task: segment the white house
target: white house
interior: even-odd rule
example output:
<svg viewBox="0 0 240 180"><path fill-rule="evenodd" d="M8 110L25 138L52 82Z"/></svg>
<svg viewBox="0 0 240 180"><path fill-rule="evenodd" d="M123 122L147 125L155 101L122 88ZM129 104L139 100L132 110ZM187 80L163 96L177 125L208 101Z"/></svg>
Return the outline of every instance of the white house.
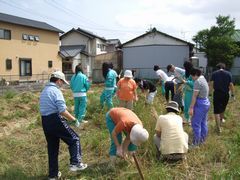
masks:
<svg viewBox="0 0 240 180"><path fill-rule="evenodd" d="M107 47L106 39L102 37L100 37L88 31L79 28L75 29L74 28L64 34L60 37L61 43L60 50L59 54L61 55L63 62L63 72L67 74L71 74L75 70L75 66L79 63L81 63L83 67L83 71L87 74L85 75L91 76L92 73L94 57L99 54L106 53L106 45Z"/></svg>
<svg viewBox="0 0 240 180"><path fill-rule="evenodd" d="M175 66L182 67L185 60L188 60L191 55L193 47L193 44L177 38L156 30L154 27L152 30L146 33L127 42L122 44L123 58L123 69L132 69L136 70L136 76L142 78L156 78L155 72L153 70L153 65L159 65L165 71L168 64L174 64Z"/></svg>

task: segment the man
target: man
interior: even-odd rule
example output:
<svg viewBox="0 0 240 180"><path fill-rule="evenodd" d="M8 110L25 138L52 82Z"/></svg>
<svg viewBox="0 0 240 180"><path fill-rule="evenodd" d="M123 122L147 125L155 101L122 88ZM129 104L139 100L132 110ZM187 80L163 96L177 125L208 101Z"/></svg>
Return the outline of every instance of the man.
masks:
<svg viewBox="0 0 240 180"><path fill-rule="evenodd" d="M116 108L112 108L106 115L106 121L107 127L109 131L111 139L111 144L109 152L111 163L113 166L115 164L116 156L117 155L124 158L128 152L128 151L132 153L136 150L139 145L144 142L148 139L149 135L146 129L144 129L142 123L135 113L132 111L128 109L122 107L118 107ZM123 132L126 136L122 144L122 134Z"/></svg>
<svg viewBox="0 0 240 180"><path fill-rule="evenodd" d="M57 179L62 174L58 170L58 162L59 144L61 138L69 147L69 152L71 157L70 160L70 171L76 171L83 170L87 168L87 164L82 163L81 152L81 148L79 136L75 133L73 129L71 129L67 123L66 118L71 122L73 122L78 126L78 122L67 110L66 103L60 88L64 83L69 84L65 79L65 75L60 71L56 71L51 74L50 81L45 87L41 93L40 98L40 111L42 119L42 124L44 132L47 142L48 153L49 169L49 179Z"/></svg>
<svg viewBox="0 0 240 180"><path fill-rule="evenodd" d="M146 90L147 92L146 103L151 104L152 104L155 96L157 92L156 86L150 81L149 80L145 80L137 78L134 79L138 86L142 91L144 93Z"/></svg>
<svg viewBox="0 0 240 180"><path fill-rule="evenodd" d="M234 86L232 81L232 77L231 73L225 70L225 65L224 63L220 63L216 65L218 69L217 71L213 72L211 79L211 87L213 87L213 100L214 112L216 124L216 128L218 133L221 133L221 122L222 124L225 120L224 119L224 113L229 100L229 88L231 92L231 96L234 97Z"/></svg>
<svg viewBox="0 0 240 180"><path fill-rule="evenodd" d="M164 160L171 160L175 161L184 159L184 154L187 153L188 149L188 134L184 132L184 131L182 123L183 122L181 116L177 115L178 111L179 113L179 108L177 102L173 101L169 101L169 102L166 107L167 113L168 114L158 116L157 112L153 109L153 114L157 120L156 126L155 129L156 134L154 136L154 144L156 145L158 154L158 159L160 158L160 154L162 154Z"/></svg>
<svg viewBox="0 0 240 180"><path fill-rule="evenodd" d="M181 68L177 67L176 68L173 64L169 64L167 67L167 71L173 74L174 76L174 82L176 85L175 95L173 100L177 102L179 105L182 111L184 110L183 96L181 95L183 94L182 90L182 86L184 82L185 72L185 70Z"/></svg>
<svg viewBox="0 0 240 180"><path fill-rule="evenodd" d="M169 91L171 91L171 99L172 101L175 93L174 92L174 83L173 81L174 77L168 77L168 76L163 70L162 71L158 65L154 65L154 66L153 70L157 73L156 74L160 79L159 79L161 83L161 80L163 81L165 89L165 96L167 103L169 100Z"/></svg>

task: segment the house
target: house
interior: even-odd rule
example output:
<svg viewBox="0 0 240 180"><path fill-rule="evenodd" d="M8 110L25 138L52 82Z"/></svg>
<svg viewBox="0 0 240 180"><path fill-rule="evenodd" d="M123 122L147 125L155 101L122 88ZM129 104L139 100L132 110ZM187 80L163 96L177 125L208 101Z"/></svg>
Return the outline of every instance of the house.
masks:
<svg viewBox="0 0 240 180"><path fill-rule="evenodd" d="M93 62L96 55L106 53L106 45L107 47L106 39L98 36L89 31L79 28L76 29L74 28L64 34L60 37L61 43L61 45L59 53L62 58L63 64L63 72L67 74L71 74L74 72L75 66L79 63L81 63L83 67L83 71L88 75L86 76L92 76Z"/></svg>
<svg viewBox="0 0 240 180"><path fill-rule="evenodd" d="M239 56L234 59L232 67L230 71L231 71L234 81L235 82L236 82L240 83L240 56ZM237 29L232 37L234 40L239 46L240 48L240 29Z"/></svg>
<svg viewBox="0 0 240 180"><path fill-rule="evenodd" d="M59 47L59 34L64 32L44 22L37 21L23 18L6 14L0 13L0 78L4 79L8 81L24 81L28 80L33 81L40 80L45 74L47 79L49 74L55 69L62 69L62 62L60 56L58 55Z"/></svg>
<svg viewBox="0 0 240 180"><path fill-rule="evenodd" d="M182 67L185 60L188 60L192 54L192 50L194 45L190 43L167 34L159 31L154 28L153 29L129 41L128 41L121 45L123 53L123 69L129 69L136 70L136 76L140 78L151 78L149 79L157 78L153 69L153 65L159 65L165 71L168 64L174 64L175 66Z"/></svg>
<svg viewBox="0 0 240 180"><path fill-rule="evenodd" d="M109 52L113 52L117 50L119 50L119 46L121 46L121 43L119 39L109 39L105 42L107 43L106 51Z"/></svg>

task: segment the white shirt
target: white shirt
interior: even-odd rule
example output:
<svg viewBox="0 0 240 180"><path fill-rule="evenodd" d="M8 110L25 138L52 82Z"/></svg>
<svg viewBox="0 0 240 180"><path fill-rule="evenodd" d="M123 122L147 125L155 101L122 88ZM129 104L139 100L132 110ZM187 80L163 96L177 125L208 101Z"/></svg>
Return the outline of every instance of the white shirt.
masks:
<svg viewBox="0 0 240 180"><path fill-rule="evenodd" d="M188 141L187 143L188 136L184 131L183 129L182 120L181 116L178 115L174 113L171 112L165 115L160 115L158 120L157 121L156 127L155 130L161 132L160 145L160 150L162 154L184 153L186 153L188 149Z"/></svg>
<svg viewBox="0 0 240 180"><path fill-rule="evenodd" d="M171 80L175 77L170 77L162 70L160 69L156 71L156 75L160 77L164 82L165 83L167 81L173 81Z"/></svg>

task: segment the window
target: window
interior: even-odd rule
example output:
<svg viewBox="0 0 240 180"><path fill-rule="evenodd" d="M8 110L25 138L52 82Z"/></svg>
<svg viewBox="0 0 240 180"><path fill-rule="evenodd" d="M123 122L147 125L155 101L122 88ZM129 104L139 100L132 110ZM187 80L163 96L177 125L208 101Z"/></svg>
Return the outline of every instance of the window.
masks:
<svg viewBox="0 0 240 180"><path fill-rule="evenodd" d="M9 40L11 39L11 31L10 30L0 29L0 39L4 39Z"/></svg>
<svg viewBox="0 0 240 180"><path fill-rule="evenodd" d="M6 59L6 70L11 70L12 68L12 60L10 59Z"/></svg>
<svg viewBox="0 0 240 180"><path fill-rule="evenodd" d="M27 34L23 34L22 37L23 40L28 40L28 35Z"/></svg>
<svg viewBox="0 0 240 180"><path fill-rule="evenodd" d="M20 66L20 76L31 76L32 74L32 60L30 59L26 59L20 58L20 62L19 60Z"/></svg>
<svg viewBox="0 0 240 180"><path fill-rule="evenodd" d="M39 41L39 36L34 36L34 40L36 41Z"/></svg>
<svg viewBox="0 0 240 180"><path fill-rule="evenodd" d="M53 64L53 61L48 61L48 68L52 68Z"/></svg>
<svg viewBox="0 0 240 180"><path fill-rule="evenodd" d="M34 36L32 35L30 35L28 36L30 41L34 41Z"/></svg>

